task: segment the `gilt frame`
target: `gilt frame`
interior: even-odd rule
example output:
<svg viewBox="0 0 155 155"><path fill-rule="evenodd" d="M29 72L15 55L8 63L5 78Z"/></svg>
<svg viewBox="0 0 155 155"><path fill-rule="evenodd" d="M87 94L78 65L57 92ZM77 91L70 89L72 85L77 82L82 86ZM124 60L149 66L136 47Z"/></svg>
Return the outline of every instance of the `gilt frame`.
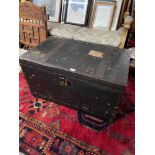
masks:
<svg viewBox="0 0 155 155"><path fill-rule="evenodd" d="M99 2L98 1L94 3L92 14L91 13L91 18L89 26L91 28L99 29L106 30L110 30L112 25L113 18L116 4L114 3L116 2L109 2L107 1ZM111 10L108 25L107 23L107 27L96 26L96 28L94 25L97 14L97 8L98 6L109 7L107 6L112 7Z"/></svg>

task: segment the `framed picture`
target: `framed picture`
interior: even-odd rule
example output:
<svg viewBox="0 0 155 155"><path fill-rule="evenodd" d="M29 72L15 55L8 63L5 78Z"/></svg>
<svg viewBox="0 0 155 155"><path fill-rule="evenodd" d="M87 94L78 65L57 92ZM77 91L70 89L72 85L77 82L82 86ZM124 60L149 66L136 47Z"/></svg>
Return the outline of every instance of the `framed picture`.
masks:
<svg viewBox="0 0 155 155"><path fill-rule="evenodd" d="M110 30L111 28L113 18L115 9L115 2L112 2L105 1L101 2L95 2L94 4L93 11L91 17L91 21L89 27L95 29Z"/></svg>
<svg viewBox="0 0 155 155"><path fill-rule="evenodd" d="M122 6L121 9L119 16L118 22L117 25L117 29L121 27L123 23L124 19L124 15L127 10L128 1L130 0L123 0Z"/></svg>
<svg viewBox="0 0 155 155"><path fill-rule="evenodd" d="M61 13L61 23L64 23L64 21L66 14L66 0L62 0L62 4Z"/></svg>
<svg viewBox="0 0 155 155"><path fill-rule="evenodd" d="M55 22L59 22L60 20L61 3L61 0L33 0L33 4L35 4L39 6L45 6L46 10L46 14L50 15L49 16L49 21Z"/></svg>
<svg viewBox="0 0 155 155"><path fill-rule="evenodd" d="M114 31L117 29L118 22L121 10L122 6L122 2L125 0L117 0L116 3L116 7L113 20L111 30Z"/></svg>
<svg viewBox="0 0 155 155"><path fill-rule="evenodd" d="M86 26L88 21L88 15L91 2L91 0L66 0L67 4L66 2L66 13L64 21L65 19L65 23L68 23L73 24Z"/></svg>

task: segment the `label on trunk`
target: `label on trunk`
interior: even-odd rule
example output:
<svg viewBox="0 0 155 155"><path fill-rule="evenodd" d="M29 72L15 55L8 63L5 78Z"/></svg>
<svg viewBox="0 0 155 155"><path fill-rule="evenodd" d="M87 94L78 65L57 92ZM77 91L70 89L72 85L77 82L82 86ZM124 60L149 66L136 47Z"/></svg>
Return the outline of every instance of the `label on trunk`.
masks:
<svg viewBox="0 0 155 155"><path fill-rule="evenodd" d="M104 53L102 52L97 51L93 50L89 51L88 55L91 56L101 58L103 58Z"/></svg>

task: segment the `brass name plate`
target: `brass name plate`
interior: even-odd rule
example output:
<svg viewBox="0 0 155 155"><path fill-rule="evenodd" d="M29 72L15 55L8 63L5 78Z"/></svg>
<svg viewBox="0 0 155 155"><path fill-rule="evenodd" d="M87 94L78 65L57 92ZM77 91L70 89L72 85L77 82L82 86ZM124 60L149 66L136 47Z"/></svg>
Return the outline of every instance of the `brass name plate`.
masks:
<svg viewBox="0 0 155 155"><path fill-rule="evenodd" d="M101 58L103 58L104 54L103 52L95 51L96 50L93 50L89 51L88 55L91 56Z"/></svg>

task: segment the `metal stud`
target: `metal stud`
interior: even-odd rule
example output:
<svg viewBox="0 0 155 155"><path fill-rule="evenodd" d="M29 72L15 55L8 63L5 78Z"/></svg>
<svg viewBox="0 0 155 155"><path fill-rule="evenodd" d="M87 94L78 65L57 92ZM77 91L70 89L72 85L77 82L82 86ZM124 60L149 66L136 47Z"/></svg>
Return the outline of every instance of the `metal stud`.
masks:
<svg viewBox="0 0 155 155"><path fill-rule="evenodd" d="M107 103L108 106L110 106L110 103Z"/></svg>

